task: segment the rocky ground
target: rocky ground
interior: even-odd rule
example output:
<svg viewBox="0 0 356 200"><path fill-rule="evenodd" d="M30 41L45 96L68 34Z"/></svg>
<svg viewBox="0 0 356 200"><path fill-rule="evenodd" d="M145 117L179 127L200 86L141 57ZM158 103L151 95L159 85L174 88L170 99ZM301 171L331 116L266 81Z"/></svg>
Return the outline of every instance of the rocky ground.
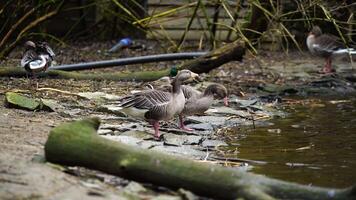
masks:
<svg viewBox="0 0 356 200"><path fill-rule="evenodd" d="M142 83L101 81L103 82L50 79L38 79L39 86L42 90L33 92L33 87L26 78L0 78L0 96L1 100L0 113L0 195L2 199L76 199L80 198L91 199L130 199L134 198L145 199L193 199L200 198L184 190L173 191L147 184L140 184L102 173L77 167L66 167L44 162L43 148L51 128L63 122L97 115L103 121L98 133L104 137L139 146L141 148L155 149L176 155L217 164L228 164L220 159L224 157L224 147L228 142L228 137L223 133L226 128L257 123L269 118L286 114L279 109L293 101L290 96L327 95L353 93L355 89L355 76L350 64L345 62L337 62L337 73L333 75L322 75L317 73L323 61L319 59L314 60L306 53L295 52L288 55L284 53L264 53L256 58L247 55L243 63L231 62L202 76L204 81L198 84L197 88L203 88L210 82L218 82L226 85L230 93L230 108L225 108L218 100L205 116L191 116L187 120L194 132L183 132L176 128L176 120L163 124L164 139L156 142L151 135L153 131L147 123L128 118L115 107L115 100L133 89L138 90L142 89ZM58 53L56 64L72 63L128 56L152 54L158 51L153 44L145 44L145 49L130 50L110 55L102 53L112 45L108 43L88 44L90 43L55 49ZM41 111L29 111L6 107L4 103L5 93L9 91L16 91L29 96L52 100L52 108L55 112ZM120 71L154 70L168 67L179 62L157 63L87 71L82 73L94 73L113 70ZM20 53L16 50L7 61L1 63L2 66L18 66ZM242 162L234 162L227 165L238 168Z"/></svg>

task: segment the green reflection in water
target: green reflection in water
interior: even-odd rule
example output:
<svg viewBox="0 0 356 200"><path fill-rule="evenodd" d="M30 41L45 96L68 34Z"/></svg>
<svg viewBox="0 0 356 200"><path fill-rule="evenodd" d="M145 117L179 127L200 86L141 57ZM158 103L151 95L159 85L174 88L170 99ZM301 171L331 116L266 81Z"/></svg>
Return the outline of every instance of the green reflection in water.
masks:
<svg viewBox="0 0 356 200"><path fill-rule="evenodd" d="M284 180L313 185L329 187L345 187L356 183L356 99L354 98L346 102L332 103L328 100L324 100L317 106L308 105L295 107L287 110L290 114L287 118L274 119L270 121L273 125L261 127L258 127L254 130L250 127L246 129L236 129L231 134L241 134L236 141L230 143L237 144L238 152L237 157L247 159L266 161L269 164L256 166L252 170L253 172ZM278 131L270 129L280 129L280 134ZM237 147L232 145L231 148Z"/></svg>

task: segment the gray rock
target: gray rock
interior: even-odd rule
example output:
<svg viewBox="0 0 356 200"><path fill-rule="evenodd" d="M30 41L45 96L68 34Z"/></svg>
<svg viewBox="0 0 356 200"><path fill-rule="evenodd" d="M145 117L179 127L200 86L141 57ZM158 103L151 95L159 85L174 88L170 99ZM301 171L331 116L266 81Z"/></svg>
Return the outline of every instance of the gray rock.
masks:
<svg viewBox="0 0 356 200"><path fill-rule="evenodd" d="M205 113L210 114L210 113L215 114L219 114L232 115L236 115L244 117L246 117L250 115L247 111L237 110L234 109L230 107L225 107L225 106L223 107L215 107L210 109L205 112Z"/></svg>
<svg viewBox="0 0 356 200"><path fill-rule="evenodd" d="M186 126L189 128L193 128L191 129L206 131L206 130L211 131L213 130L213 126L209 123L201 123L197 124L190 124Z"/></svg>
<svg viewBox="0 0 356 200"><path fill-rule="evenodd" d="M141 140L137 138L129 136L125 136L119 135L120 136L112 135L105 135L101 136L104 137L108 139L124 143L124 144L133 145L137 146L138 143L142 141Z"/></svg>
<svg viewBox="0 0 356 200"><path fill-rule="evenodd" d="M188 118L187 116L187 121L190 121L194 123L207 123L211 124L214 127L219 127L227 125L236 125L242 123L244 120L237 118L230 118L222 116L189 116Z"/></svg>
<svg viewBox="0 0 356 200"><path fill-rule="evenodd" d="M179 146L183 145L186 140L186 136L182 135L177 135L170 133L165 133L163 136L164 140L164 144L166 145Z"/></svg>
<svg viewBox="0 0 356 200"><path fill-rule="evenodd" d="M188 145L178 146L180 147L174 146L170 146L164 145L166 146L156 146L151 149L162 152L166 152L171 154L185 157L190 158L199 159L204 158L206 153L202 151L198 150L197 150L192 146Z"/></svg>
<svg viewBox="0 0 356 200"><path fill-rule="evenodd" d="M110 129L100 129L96 132L100 135L107 135L115 133Z"/></svg>
<svg viewBox="0 0 356 200"><path fill-rule="evenodd" d="M135 123L124 123L122 124L102 124L100 127L100 128L105 129L109 129L115 131L123 132L132 130L136 130L143 131L144 129L142 125L143 124Z"/></svg>
<svg viewBox="0 0 356 200"><path fill-rule="evenodd" d="M81 92L83 93L78 93L78 95L84 98L92 100L106 99L107 100L117 100L121 98L120 96L113 95L102 92Z"/></svg>
<svg viewBox="0 0 356 200"><path fill-rule="evenodd" d="M143 140L145 140L153 138L153 135L148 133L144 131L141 131L134 130L130 131L127 131L121 134L121 136L128 136Z"/></svg>
<svg viewBox="0 0 356 200"><path fill-rule="evenodd" d="M249 100L235 99L235 102L241 106L239 107L247 107L255 104L255 102L256 104L258 100L256 99Z"/></svg>
<svg viewBox="0 0 356 200"><path fill-rule="evenodd" d="M203 139L201 136L189 135L191 136L187 136L185 141L184 144L185 145L197 145L201 143Z"/></svg>
<svg viewBox="0 0 356 200"><path fill-rule="evenodd" d="M219 146L228 146L224 141L216 140L205 140L204 142L203 140L202 146L208 148L213 148Z"/></svg>

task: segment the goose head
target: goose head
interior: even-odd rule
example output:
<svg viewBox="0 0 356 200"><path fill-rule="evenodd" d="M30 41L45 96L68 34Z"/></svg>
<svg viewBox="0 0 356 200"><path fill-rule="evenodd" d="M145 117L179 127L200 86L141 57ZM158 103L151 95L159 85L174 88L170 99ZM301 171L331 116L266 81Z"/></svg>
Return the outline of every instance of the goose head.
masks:
<svg viewBox="0 0 356 200"><path fill-rule="evenodd" d="M311 36L317 37L321 35L322 35L322 31L319 26L313 26L313 27L309 33L308 35Z"/></svg>
<svg viewBox="0 0 356 200"><path fill-rule="evenodd" d="M224 105L227 106L228 106L228 92L226 88L223 85L219 84L210 84L205 90L204 94L207 95L213 95L215 99L223 99L224 101Z"/></svg>
<svg viewBox="0 0 356 200"><path fill-rule="evenodd" d="M179 83L183 83L183 82L196 80L199 76L199 75L195 73L190 71L191 70L181 70L177 75L174 80L174 81L178 81Z"/></svg>
<svg viewBox="0 0 356 200"><path fill-rule="evenodd" d="M27 50L30 49L35 49L36 48L36 44L35 43L31 41L27 41L27 43L26 41L24 45Z"/></svg>
<svg viewBox="0 0 356 200"><path fill-rule="evenodd" d="M181 84L186 81L192 81L196 79L200 76L199 75L195 73L190 71L191 70L181 70L174 79L171 84L172 86L172 91L173 93L177 93L181 92Z"/></svg>

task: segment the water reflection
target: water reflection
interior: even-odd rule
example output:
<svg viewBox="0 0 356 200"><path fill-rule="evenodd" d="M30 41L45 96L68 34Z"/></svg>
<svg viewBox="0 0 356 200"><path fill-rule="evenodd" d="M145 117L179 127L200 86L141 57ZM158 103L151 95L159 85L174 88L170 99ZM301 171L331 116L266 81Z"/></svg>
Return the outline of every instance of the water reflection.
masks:
<svg viewBox="0 0 356 200"><path fill-rule="evenodd" d="M237 157L247 159L268 161L268 164L264 165L255 166L252 171L259 174L263 174L267 176L300 183L329 187L344 187L352 185L356 182L356 98L339 101L341 99L324 100L317 103L296 106L287 110L290 114L288 117L281 119L276 119L269 121L274 125L258 127L254 130L250 127L246 128L238 128L231 134L241 134L246 136L238 137L237 141L231 141L239 146L232 145L231 148L238 148Z"/></svg>

